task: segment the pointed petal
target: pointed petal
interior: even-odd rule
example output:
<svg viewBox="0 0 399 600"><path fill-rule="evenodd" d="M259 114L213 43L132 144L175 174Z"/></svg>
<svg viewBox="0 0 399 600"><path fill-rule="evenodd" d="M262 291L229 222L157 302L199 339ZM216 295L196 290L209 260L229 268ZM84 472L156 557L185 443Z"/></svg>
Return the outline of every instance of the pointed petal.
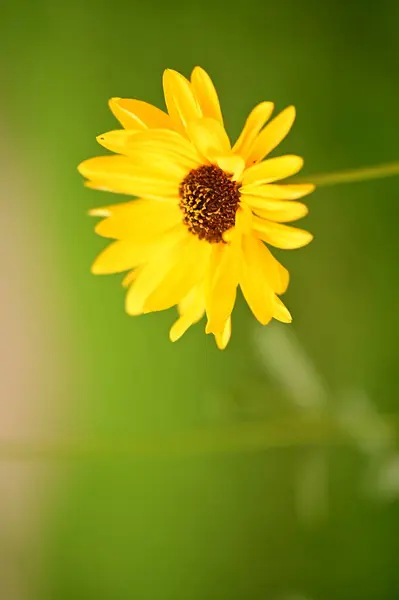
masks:
<svg viewBox="0 0 399 600"><path fill-rule="evenodd" d="M135 130L139 131L148 128L165 128L170 129L172 125L169 115L156 107L143 101L133 99L113 98L109 101L110 108L114 115L125 129Z"/></svg>
<svg viewBox="0 0 399 600"><path fill-rule="evenodd" d="M233 309L236 297L239 273L239 251L238 244L233 241L229 244L220 244L212 246L212 251L206 285L206 310L208 321L206 329L208 333L218 333L224 330L225 324Z"/></svg>
<svg viewBox="0 0 399 600"><path fill-rule="evenodd" d="M176 155L168 154L157 144L151 147L144 145L140 146L136 145L133 149L133 145L129 156L105 156L89 159L93 161L98 160L104 164L115 165L124 165L128 168L134 171L138 169L142 174L146 173L150 178L153 173L155 177L162 173L164 178L174 181L178 180L180 182L183 177L187 174L194 164L186 165L178 159ZM108 161L105 159L113 159Z"/></svg>
<svg viewBox="0 0 399 600"><path fill-rule="evenodd" d="M130 287L126 295L125 307L126 311L129 315L137 315L143 313L146 300L161 283L167 274L173 267L179 258L180 254L186 243L188 236L186 228L182 228L176 236L171 237L169 244L162 244L162 247L158 249L157 253L152 256L150 261L142 267L139 274Z"/></svg>
<svg viewBox="0 0 399 600"><path fill-rule="evenodd" d="M195 168L204 162L201 158L192 143L173 130L151 130L144 132L140 132L131 137L129 141L129 145L133 153L136 148L140 153L142 150L147 151L160 152L166 158L178 163L178 164L190 169Z"/></svg>
<svg viewBox="0 0 399 600"><path fill-rule="evenodd" d="M213 162L218 156L229 155L231 150L230 147L230 141L224 128L221 123L213 119L207 118L203 118L190 122L187 128L187 132L192 142L200 154L210 161Z"/></svg>
<svg viewBox="0 0 399 600"><path fill-rule="evenodd" d="M118 239L147 240L154 239L162 233L182 222L182 213L177 204L165 203L154 200L149 200L139 199L132 202L124 203L120 205L116 211L107 218L101 221L96 225L95 230L98 235L109 238Z"/></svg>
<svg viewBox="0 0 399 600"><path fill-rule="evenodd" d="M166 69L163 76L163 85L166 105L171 119L175 128L185 135L185 130L189 122L200 118L202 115L200 107L194 95L190 85L186 78L176 71L170 69Z"/></svg>
<svg viewBox="0 0 399 600"><path fill-rule="evenodd" d="M271 102L263 102L259 104L252 110L247 119L244 127L238 139L233 147L233 153L238 154L246 160L248 159L249 152L259 132L270 117L274 108L274 104Z"/></svg>
<svg viewBox="0 0 399 600"><path fill-rule="evenodd" d="M240 187L240 193L246 196L260 196L268 198L291 200L295 200L307 195L314 191L315 187L313 184L267 184L263 185L251 184Z"/></svg>
<svg viewBox="0 0 399 600"><path fill-rule="evenodd" d="M185 175L184 169L179 170L177 166L167 160L159 161L155 164L141 164L145 157L140 157L139 164L130 157L118 156L105 156L92 158L81 163L78 168L79 172L93 182L95 186L104 187L114 192L127 194L135 196L143 196L159 198L170 196L177 198L180 181Z"/></svg>
<svg viewBox="0 0 399 600"><path fill-rule="evenodd" d="M251 167L245 171L243 181L244 185L257 183L258 184L263 184L286 178L297 173L303 167L303 160L301 157L294 155L285 155L283 156L269 159Z"/></svg>
<svg viewBox="0 0 399 600"><path fill-rule="evenodd" d="M112 193L114 190L112 189L103 182L101 180L97 181L93 181L87 180L83 182L85 187L99 191L110 192ZM109 215L99 213L103 210L100 208L97 208L89 210L89 215L92 216L109 216Z"/></svg>
<svg viewBox="0 0 399 600"><path fill-rule="evenodd" d="M126 147L126 143L129 137L136 134L129 130L122 129L120 130L113 130L100 135L96 137L97 142L102 146L112 152L121 154L128 155L128 152Z"/></svg>
<svg viewBox="0 0 399 600"><path fill-rule="evenodd" d="M276 295L274 301L275 301L273 317L281 322L286 323L291 323L292 321L292 317L290 313L286 307L280 299Z"/></svg>
<svg viewBox="0 0 399 600"><path fill-rule="evenodd" d="M243 236L242 247L243 252L240 275L240 286L244 296L251 310L260 323L265 325L272 319L274 307L273 301L274 295L270 285L269 278L265 276L263 265L263 259L258 240L250 235Z"/></svg>
<svg viewBox="0 0 399 600"><path fill-rule="evenodd" d="M257 245L257 251L258 259L263 271L263 278L268 281L271 288L276 294L283 294L287 289L289 282L289 273L287 269L280 264L267 247L260 239L254 238Z"/></svg>
<svg viewBox="0 0 399 600"><path fill-rule="evenodd" d="M89 209L88 214L89 216L106 218L111 216L111 212L108 207L96 207L98 208Z"/></svg>
<svg viewBox="0 0 399 600"><path fill-rule="evenodd" d="M122 272L131 269L144 262L150 257L153 250L152 244L145 244L134 241L122 240L124 241L117 241L107 246L99 255L94 262L91 269L93 274L109 274Z"/></svg>
<svg viewBox="0 0 399 600"><path fill-rule="evenodd" d="M270 253L270 255L275 262L275 264L278 274L278 282L274 287L276 294L284 294L288 288L290 279L290 275L288 270L274 257L268 249L267 249Z"/></svg>
<svg viewBox="0 0 399 600"><path fill-rule="evenodd" d="M306 245L312 241L313 235L305 230L269 221L261 220L254 216L253 223L253 227L260 238L269 244L278 248L285 249L294 249L302 247Z"/></svg>
<svg viewBox="0 0 399 600"><path fill-rule="evenodd" d="M157 287L147 299L144 305L144 312L150 312L164 310L169 308L179 303L188 294L191 289L204 279L205 272L207 268L211 249L209 244L191 235L187 235L187 239L181 248L180 254L175 263Z"/></svg>
<svg viewBox="0 0 399 600"><path fill-rule="evenodd" d="M220 350L224 350L228 344L231 337L231 318L230 316L227 320L225 325L223 329L220 333L215 333L215 338L217 346Z"/></svg>
<svg viewBox="0 0 399 600"><path fill-rule="evenodd" d="M111 151L135 158L143 156L153 155L164 158L185 168L191 169L200 165L202 161L199 155L192 144L175 131L164 129L149 129L139 132L133 132L126 130L117 130L105 133L97 137L97 141L103 146Z"/></svg>
<svg viewBox="0 0 399 600"><path fill-rule="evenodd" d="M288 134L294 122L296 114L295 108L293 106L289 106L273 119L260 133L253 145L248 156L248 163L251 164L259 162L273 150Z"/></svg>
<svg viewBox="0 0 399 600"><path fill-rule="evenodd" d="M192 320L186 315L182 315L184 316L179 317L172 326L169 333L169 337L172 342L178 341L190 327L192 325L196 322L196 320Z"/></svg>
<svg viewBox="0 0 399 600"><path fill-rule="evenodd" d="M246 202L258 217L277 222L287 222L294 221L308 215L308 209L305 204L298 202L293 202L286 200L275 200L252 196L246 196Z"/></svg>
<svg viewBox="0 0 399 600"><path fill-rule="evenodd" d="M191 77L191 83L192 89L201 109L203 116L211 118L221 122L223 125L223 120L218 95L211 79L204 69L198 66L194 68Z"/></svg>
<svg viewBox="0 0 399 600"><path fill-rule="evenodd" d="M219 167L228 174L233 174L233 181L239 181L242 177L243 172L245 167L245 162L241 156L236 156L232 155L230 156L225 156L217 158L216 162Z"/></svg>
<svg viewBox="0 0 399 600"><path fill-rule="evenodd" d="M199 321L203 317L205 310L204 290L202 285L193 288L179 304L179 310L180 316L176 322L175 322L170 331L170 338L172 342L177 341L187 330L191 325Z"/></svg>
<svg viewBox="0 0 399 600"><path fill-rule="evenodd" d="M136 278L140 271L140 268L136 268L128 273L127 274L123 279L122 282L122 286L126 288L130 286L131 284Z"/></svg>

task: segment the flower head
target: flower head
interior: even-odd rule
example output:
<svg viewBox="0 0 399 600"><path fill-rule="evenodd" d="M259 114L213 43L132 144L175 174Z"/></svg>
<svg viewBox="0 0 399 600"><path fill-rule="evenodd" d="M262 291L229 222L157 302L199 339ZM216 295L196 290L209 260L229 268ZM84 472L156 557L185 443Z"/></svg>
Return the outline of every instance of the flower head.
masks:
<svg viewBox="0 0 399 600"><path fill-rule="evenodd" d="M172 342L179 339L190 326L207 314L206 333L213 333L220 348L227 346L231 332L231 316L239 285L251 310L260 323L266 324L273 318L285 322L291 322L291 315L279 297L288 288L289 272L273 257L266 244L283 249L299 248L310 242L313 237L308 232L283 224L306 216L308 208L297 200L314 190L312 184L282 184L277 182L298 173L304 161L295 155L266 158L287 135L295 119L295 107L288 107L269 122L274 104L263 101L252 110L237 141L232 147L225 128L217 94L210 78L203 69L195 67L189 81L179 73L169 69L164 72L163 83L167 112L139 100L112 98L109 106L123 128L106 133L97 138L99 143L114 154L85 160L79 167L88 187L125 194L138 199L90 211L95 216L104 217L95 228L99 235L114 240L98 257L92 267L93 273L102 274L128 271L123 283L128 289L126 296L126 312L131 315L163 310L176 305L180 316L169 331Z"/></svg>

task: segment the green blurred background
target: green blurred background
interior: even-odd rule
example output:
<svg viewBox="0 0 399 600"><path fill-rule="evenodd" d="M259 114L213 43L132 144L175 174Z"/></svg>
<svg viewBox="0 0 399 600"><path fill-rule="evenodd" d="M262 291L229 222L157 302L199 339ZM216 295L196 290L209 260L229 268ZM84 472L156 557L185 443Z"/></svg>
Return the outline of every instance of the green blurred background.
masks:
<svg viewBox="0 0 399 600"><path fill-rule="evenodd" d="M0 600L142 599L147 600L393 600L399 597L398 317L397 236L399 178L320 189L308 199L311 213L305 222L316 238L304 251L279 253L293 277L285 299L294 317L292 326L275 323L265 329L257 325L241 298L234 312L232 340L226 352L219 352L200 324L172 346L167 336L175 311L129 319L124 313L120 277L93 277L88 269L105 242L95 236L86 210L120 199L84 188L75 166L83 159L102 152L94 137L116 126L106 104L111 96L136 97L162 106L161 73L166 66L188 74L197 63L209 71L218 88L229 133L236 137L250 109L261 100L275 100L278 110L291 103L297 107L297 123L281 150L305 156L305 175L399 159L398 3L394 0L256 1L249 3L126 2L18 0L2 4L0 129L2 233L2 313L0 431Z"/></svg>

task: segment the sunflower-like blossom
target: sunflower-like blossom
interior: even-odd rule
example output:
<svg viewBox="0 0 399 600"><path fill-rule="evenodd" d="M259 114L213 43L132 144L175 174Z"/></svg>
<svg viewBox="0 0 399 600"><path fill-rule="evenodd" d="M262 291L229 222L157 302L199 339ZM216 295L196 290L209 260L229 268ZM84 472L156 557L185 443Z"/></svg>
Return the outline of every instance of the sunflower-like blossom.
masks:
<svg viewBox="0 0 399 600"><path fill-rule="evenodd" d="M167 113L141 100L112 98L109 107L123 128L98 136L97 141L113 154L92 158L81 163L79 169L88 187L127 195L136 199L92 210L91 214L102 218L94 228L98 234L112 241L93 263L92 272L98 274L127 272L123 282L126 289L126 311L130 316L177 307L179 317L170 330L170 340L175 341L206 314L206 333L214 334L218 348L225 348L231 336L231 316L239 286L255 318L264 325L275 319L287 323L293 319L280 298L289 284L289 273L273 256L268 246L286 249L300 248L312 240L311 233L286 224L306 216L308 208L297 200L313 191L313 184L288 184L280 182L299 172L304 162L298 155L286 155L269 158L270 154L287 135L295 119L295 109L290 105L270 121L274 106L272 102L261 102L251 111L237 141L232 145L225 129L217 93L211 79L203 69L195 67L189 80L176 71L167 69L162 77Z"/></svg>

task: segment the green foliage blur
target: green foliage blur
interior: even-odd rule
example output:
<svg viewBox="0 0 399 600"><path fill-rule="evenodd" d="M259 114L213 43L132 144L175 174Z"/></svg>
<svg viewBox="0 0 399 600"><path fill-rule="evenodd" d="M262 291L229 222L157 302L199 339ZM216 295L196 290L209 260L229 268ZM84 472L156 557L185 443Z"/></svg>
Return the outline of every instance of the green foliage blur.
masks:
<svg viewBox="0 0 399 600"><path fill-rule="evenodd" d="M54 260L41 288L43 301L53 308L58 326L53 351L66 368L67 389L61 385L52 400L66 415L68 440L78 440L82 451L72 458L51 457L63 489L51 502L43 538L44 556L40 579L40 600L396 600L399 596L399 501L397 311L399 301L397 225L399 178L319 189L307 199L311 213L301 224L315 234L315 241L303 250L278 253L292 274L285 300L294 317L293 325L258 326L240 297L234 312L232 341L226 351L220 353L200 323L172 346L167 333L176 316L173 310L135 318L126 317L120 276L93 277L89 265L105 243L95 235L87 209L119 201L119 197L85 189L75 167L81 160L104 152L94 137L117 126L106 104L111 96L136 97L163 107L161 75L166 66L188 74L197 63L211 74L219 93L229 133L237 137L249 110L261 100L274 100L277 110L294 103L298 116L293 130L279 150L305 156L305 175L399 159L398 2L362 0L217 2L134 2L18 0L2 8L1 39L4 87L2 110L16 158L24 156L19 176L36 180L35 210L44 232L36 241ZM58 440L50 423L47 438ZM23 219L24 203L18 209Z"/></svg>

